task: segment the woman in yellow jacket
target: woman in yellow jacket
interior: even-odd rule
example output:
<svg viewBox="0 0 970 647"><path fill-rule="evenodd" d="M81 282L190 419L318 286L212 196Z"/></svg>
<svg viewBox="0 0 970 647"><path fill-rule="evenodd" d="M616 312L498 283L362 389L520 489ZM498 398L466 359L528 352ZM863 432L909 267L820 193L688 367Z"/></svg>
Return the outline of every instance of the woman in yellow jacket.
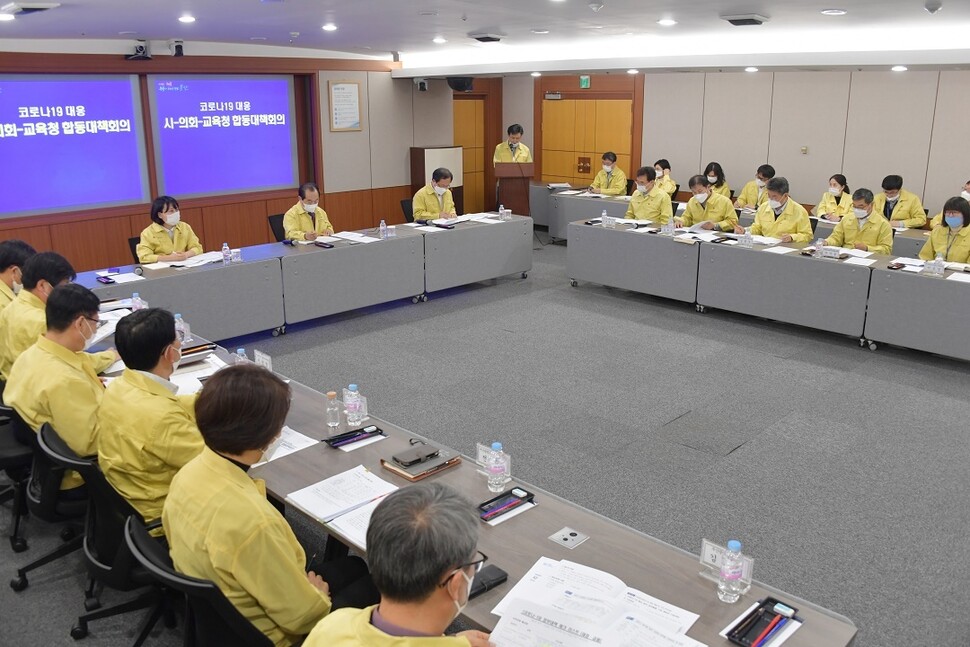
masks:
<svg viewBox="0 0 970 647"><path fill-rule="evenodd" d="M722 166L717 162L711 162L705 167L704 174L713 188L713 192L724 196L730 199L732 192L730 187L726 181L726 177Z"/></svg>
<svg viewBox="0 0 970 647"><path fill-rule="evenodd" d="M660 159L655 162L654 167L657 175L656 186L669 195L673 201L676 198L677 183L670 177L671 169L670 162L666 159Z"/></svg>
<svg viewBox="0 0 970 647"><path fill-rule="evenodd" d="M815 214L818 218L836 222L853 213L853 203L852 192L848 186L846 177L841 174L835 174L829 178L829 187L815 208Z"/></svg>
<svg viewBox="0 0 970 647"><path fill-rule="evenodd" d="M750 229L751 234L780 239L782 243L793 242L811 242L812 232L807 210L789 196L790 186L785 177L775 177L768 182L766 188L769 200L756 213L755 220ZM736 224L734 233L743 234L745 229Z"/></svg>
<svg viewBox="0 0 970 647"><path fill-rule="evenodd" d="M182 261L201 253L203 249L197 236L187 223L181 222L178 202L171 196L160 196L153 201L150 215L152 223L142 231L136 251L140 263L153 263L159 261Z"/></svg>
<svg viewBox="0 0 970 647"><path fill-rule="evenodd" d="M929 224L931 230L936 228L942 224L943 218L943 213L942 211L932 218ZM970 180L968 180L964 186L960 196L964 198L965 200L970 201Z"/></svg>
<svg viewBox="0 0 970 647"><path fill-rule="evenodd" d="M944 205L942 225L933 230L919 254L920 258L927 261L935 259L938 254L942 254L947 262L966 263L970 260L970 203L962 197L957 196L949 199Z"/></svg>

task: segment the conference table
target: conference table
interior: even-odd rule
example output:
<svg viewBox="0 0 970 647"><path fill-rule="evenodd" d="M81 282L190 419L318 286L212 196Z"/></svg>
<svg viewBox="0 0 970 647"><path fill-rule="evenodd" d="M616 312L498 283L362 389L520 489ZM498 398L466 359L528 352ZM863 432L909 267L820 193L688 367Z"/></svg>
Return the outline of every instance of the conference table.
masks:
<svg viewBox="0 0 970 647"><path fill-rule="evenodd" d="M538 506L497 526L481 525L479 547L492 562L510 574L508 582L470 601L463 613L464 620L481 629L491 630L499 619L489 612L541 556L570 560L620 576L627 585L701 616L686 634L710 646L726 644L717 634L753 602L770 594L797 607L805 623L786 643L786 647L835 647L850 644L858 629L843 616L756 581L738 603L728 606L717 599L714 583L699 576L700 566L698 557L515 478L514 482L535 494ZM265 479L269 494L282 501L290 493L360 465L399 487L409 486L409 482L380 467L380 460L409 447L411 438L427 439L372 415L364 424L376 424L388 434L385 440L348 452L333 449L322 442L251 470L252 477ZM326 397L310 388L291 380L294 399L286 425L319 441L331 435L324 423ZM427 478L451 486L476 503L493 497L473 461L466 457L460 465ZM591 539L571 550L547 538L566 526L587 533ZM337 540L349 544L363 555L367 552L326 524L320 524ZM333 434L348 430L343 420Z"/></svg>
<svg viewBox="0 0 970 647"><path fill-rule="evenodd" d="M622 219L629 207L630 196L610 196L597 198L580 195L568 194L562 190L546 195L547 203L545 207L545 216L547 220L549 236L555 240L567 240L570 231L569 224L577 220L587 220L600 217L605 209L608 216ZM686 204L673 201L672 206L674 215L680 215L685 208ZM537 192L532 196L537 200L541 193ZM530 203L530 208L536 209Z"/></svg>

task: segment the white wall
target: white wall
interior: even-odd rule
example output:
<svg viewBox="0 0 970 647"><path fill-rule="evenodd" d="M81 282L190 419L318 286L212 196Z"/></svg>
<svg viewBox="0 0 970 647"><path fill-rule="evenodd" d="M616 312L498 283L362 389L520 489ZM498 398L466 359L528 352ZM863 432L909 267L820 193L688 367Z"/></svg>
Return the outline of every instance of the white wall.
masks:
<svg viewBox="0 0 970 647"><path fill-rule="evenodd" d="M509 124L519 123L525 131L522 140L534 152L534 134L535 130L534 117L534 106L535 80L530 76L508 76L503 79L503 136Z"/></svg>
<svg viewBox="0 0 970 647"><path fill-rule="evenodd" d="M413 146L419 147L440 146L452 146L454 133L453 98L453 92L443 79L429 80L427 92L420 92L412 82L413 130Z"/></svg>
<svg viewBox="0 0 970 647"><path fill-rule="evenodd" d="M651 165L659 159L666 159L671 163L673 179L681 185L681 191L687 191L690 176L698 173L706 162L702 162L701 151L702 127L704 112L705 74L678 73L649 75L645 79L644 123L642 141L642 165Z"/></svg>

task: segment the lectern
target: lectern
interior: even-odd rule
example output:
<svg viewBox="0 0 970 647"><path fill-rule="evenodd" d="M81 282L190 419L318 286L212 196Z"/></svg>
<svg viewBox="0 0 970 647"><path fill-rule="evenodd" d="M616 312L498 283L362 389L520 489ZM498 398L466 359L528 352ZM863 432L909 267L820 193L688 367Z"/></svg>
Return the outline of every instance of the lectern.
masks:
<svg viewBox="0 0 970 647"><path fill-rule="evenodd" d="M534 174L534 163L495 163L495 176L498 182L498 203L511 211L515 214L529 216L530 212L529 204L530 182Z"/></svg>

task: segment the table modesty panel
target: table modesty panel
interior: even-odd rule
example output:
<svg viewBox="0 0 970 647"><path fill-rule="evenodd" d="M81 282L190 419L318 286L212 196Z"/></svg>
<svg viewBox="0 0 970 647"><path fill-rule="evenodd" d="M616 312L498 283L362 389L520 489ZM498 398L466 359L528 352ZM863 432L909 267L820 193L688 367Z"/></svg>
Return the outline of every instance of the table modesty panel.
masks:
<svg viewBox="0 0 970 647"><path fill-rule="evenodd" d="M700 253L697 293L697 304L847 335L862 336L865 320L870 271L868 267L844 264L839 261L810 258L795 252L784 254L767 253L761 249L747 249L736 246L702 243Z"/></svg>
<svg viewBox="0 0 970 647"><path fill-rule="evenodd" d="M606 229L597 225L587 225L580 221L570 224L567 251L567 276L571 279L585 281L690 303L695 302L697 289L699 245L683 244L658 234L634 233L621 224L615 229Z"/></svg>
<svg viewBox="0 0 970 647"><path fill-rule="evenodd" d="M605 198L592 198L569 195L554 194L549 198L550 204L548 232L551 237L557 239L567 239L569 223L579 220L587 220L599 217L605 208L607 215L618 218L623 218L629 206L629 201L613 197Z"/></svg>
<svg viewBox="0 0 970 647"><path fill-rule="evenodd" d="M399 236L372 243L351 245L345 242L336 243L332 250L309 246L281 258L286 323L295 323L418 295L424 291L424 245L422 236L405 227L396 227Z"/></svg>
<svg viewBox="0 0 970 647"><path fill-rule="evenodd" d="M893 252L894 257L898 257L919 258L919 254L929 237L928 231L916 229L909 230L895 233L893 240Z"/></svg>
<svg viewBox="0 0 970 647"><path fill-rule="evenodd" d="M970 285L956 281L887 269L884 264L873 267L864 337L871 340L970 361L970 340L966 337L967 323L970 319ZM947 272L946 277L954 273Z"/></svg>
<svg viewBox="0 0 970 647"><path fill-rule="evenodd" d="M534 224L548 226L548 216L550 209L551 197L556 191L548 188L545 184L530 184L529 195L529 200L530 216L533 218Z"/></svg>
<svg viewBox="0 0 970 647"><path fill-rule="evenodd" d="M513 220L490 224L467 222L458 224L452 229L425 234L425 291L429 293L486 280L529 271L532 267L533 219L522 216L513 216Z"/></svg>

